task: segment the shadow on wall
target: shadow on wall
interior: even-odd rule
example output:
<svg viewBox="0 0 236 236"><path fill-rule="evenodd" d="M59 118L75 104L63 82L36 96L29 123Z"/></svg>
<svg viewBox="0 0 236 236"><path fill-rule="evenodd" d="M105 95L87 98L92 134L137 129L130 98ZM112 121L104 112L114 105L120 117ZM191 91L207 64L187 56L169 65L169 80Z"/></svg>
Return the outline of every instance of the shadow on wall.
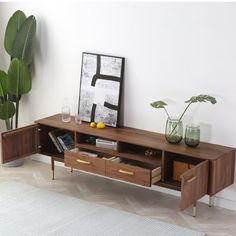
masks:
<svg viewBox="0 0 236 236"><path fill-rule="evenodd" d="M203 139L204 142L209 142L211 139L212 130L212 126L209 124L200 122L199 125L200 123L201 131L201 137L204 137L204 141Z"/></svg>
<svg viewBox="0 0 236 236"><path fill-rule="evenodd" d="M0 2L0 33L0 59L1 57L0 64L0 68L5 70L6 69L8 68L9 60L9 58L7 54L5 54L4 43L4 39L5 29L7 22L4 22L4 19L8 19L7 15L6 17L8 11L5 10L7 6L6 7L6 3L4 3Z"/></svg>

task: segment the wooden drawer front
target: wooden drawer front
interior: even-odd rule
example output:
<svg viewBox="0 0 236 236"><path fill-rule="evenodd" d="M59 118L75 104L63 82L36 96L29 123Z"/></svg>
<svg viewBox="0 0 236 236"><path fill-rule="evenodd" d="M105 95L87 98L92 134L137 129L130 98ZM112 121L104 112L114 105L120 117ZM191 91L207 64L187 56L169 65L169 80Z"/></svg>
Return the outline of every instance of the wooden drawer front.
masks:
<svg viewBox="0 0 236 236"><path fill-rule="evenodd" d="M69 151L66 151L64 156L65 166L70 167L77 169L102 175L105 175L105 160L98 157L90 157L87 155L82 155L78 153L74 153Z"/></svg>
<svg viewBox="0 0 236 236"><path fill-rule="evenodd" d="M106 176L113 177L111 178L122 180L133 183L141 185L150 187L152 183L153 184L161 179L161 167L158 167L152 170L140 167L128 165L126 164L120 163L116 161L117 159L113 160L115 161L106 161Z"/></svg>

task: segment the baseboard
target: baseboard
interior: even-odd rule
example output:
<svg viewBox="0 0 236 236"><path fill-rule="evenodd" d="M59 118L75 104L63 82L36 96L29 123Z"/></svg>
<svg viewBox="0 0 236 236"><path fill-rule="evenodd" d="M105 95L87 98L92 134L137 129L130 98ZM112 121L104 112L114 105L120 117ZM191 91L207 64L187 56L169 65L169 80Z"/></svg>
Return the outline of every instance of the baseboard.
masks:
<svg viewBox="0 0 236 236"><path fill-rule="evenodd" d="M236 211L236 201L234 201L230 199L223 198L216 195L215 200L215 206L220 207L227 209ZM151 189L155 191L158 191L164 193L169 194L180 197L180 192L178 191L172 190L157 186L156 187L155 185L150 188L148 186L147 189ZM38 155L36 156L32 156L31 159L34 160L49 164L51 164L51 162L50 158L47 157L42 155ZM207 196L205 196L198 201L208 204L209 202L209 197ZM60 167L64 167L65 169L64 163L59 162L55 162L55 165ZM112 178L101 176L105 178L111 179ZM136 185L139 186L140 188L140 185ZM122 181L120 182L125 182L123 181Z"/></svg>

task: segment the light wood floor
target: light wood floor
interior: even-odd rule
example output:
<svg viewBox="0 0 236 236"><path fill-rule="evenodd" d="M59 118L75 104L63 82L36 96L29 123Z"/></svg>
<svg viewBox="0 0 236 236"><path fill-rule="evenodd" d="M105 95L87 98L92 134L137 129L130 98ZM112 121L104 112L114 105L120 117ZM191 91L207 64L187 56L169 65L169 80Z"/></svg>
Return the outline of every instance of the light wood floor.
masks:
<svg viewBox="0 0 236 236"><path fill-rule="evenodd" d="M12 168L0 167L0 182L12 180L36 186L40 188L62 193L92 202L134 213L138 215L147 216L162 221L178 225L184 227L203 232L210 236L227 236L236 235L236 212L217 207L209 208L206 204L198 203L198 216L195 218L191 216L191 209L181 212L178 208L179 198L174 196L132 185L76 171L72 173L67 169L60 167L56 167L55 175L56 179L52 182L51 177L50 165L27 159L22 167Z"/></svg>

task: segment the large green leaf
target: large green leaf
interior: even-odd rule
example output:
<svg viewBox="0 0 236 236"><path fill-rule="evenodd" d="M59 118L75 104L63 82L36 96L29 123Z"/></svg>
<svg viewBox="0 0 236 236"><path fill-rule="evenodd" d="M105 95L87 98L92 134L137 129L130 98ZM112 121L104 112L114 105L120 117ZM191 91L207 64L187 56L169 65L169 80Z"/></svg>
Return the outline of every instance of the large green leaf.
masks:
<svg viewBox="0 0 236 236"><path fill-rule="evenodd" d="M14 103L10 102L11 101L7 101L2 104L0 104L0 119L5 120L10 118L14 116L15 112L15 108Z"/></svg>
<svg viewBox="0 0 236 236"><path fill-rule="evenodd" d="M17 97L17 96L12 94L8 92L7 84L8 78L8 74L3 71L0 70L0 102L3 103L6 99L12 102L15 102L20 100L21 99L21 95Z"/></svg>
<svg viewBox="0 0 236 236"><path fill-rule="evenodd" d="M12 56L22 60L23 61L27 64L29 65L32 61L33 57L33 40L35 35L36 29L36 20L34 16L29 16L21 26L20 29L16 35L16 37L13 46Z"/></svg>
<svg viewBox="0 0 236 236"><path fill-rule="evenodd" d="M4 41L4 45L5 49L9 55L12 55L13 45L14 42L16 37L17 33L19 30L21 26L26 19L26 17L24 13L21 11L19 10L15 12L9 20L6 28Z"/></svg>
<svg viewBox="0 0 236 236"><path fill-rule="evenodd" d="M8 77L7 86L9 93L18 96L22 94L27 93L31 90L31 85L32 81L31 79L31 75L29 71L28 66L22 61L16 58L14 58L11 62L8 72Z"/></svg>
<svg viewBox="0 0 236 236"><path fill-rule="evenodd" d="M0 97L3 97L7 95L7 84L8 76L5 72L0 70Z"/></svg>

